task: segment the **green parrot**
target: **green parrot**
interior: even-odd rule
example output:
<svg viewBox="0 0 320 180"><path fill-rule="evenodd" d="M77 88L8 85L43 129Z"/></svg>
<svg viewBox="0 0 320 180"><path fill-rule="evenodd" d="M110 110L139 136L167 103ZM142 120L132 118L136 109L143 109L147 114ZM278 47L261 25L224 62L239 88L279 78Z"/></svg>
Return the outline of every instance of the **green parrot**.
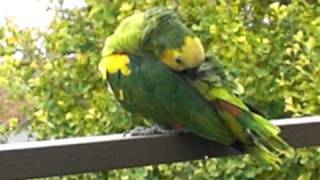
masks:
<svg viewBox="0 0 320 180"><path fill-rule="evenodd" d="M281 157L286 156L290 157L292 153L291 147L278 136L280 130L263 117L254 112L233 93L237 86L230 81L223 67L213 56L205 57L204 49L199 39L182 23L175 13L165 8L155 8L131 16L122 21L114 33L106 39L101 61L98 68L103 77L107 79L115 96L125 109L135 114L139 114L146 118L154 121L161 126L168 128L182 127L191 132L204 138L235 147L240 150L254 155L257 159L277 167L282 163Z"/></svg>
<svg viewBox="0 0 320 180"><path fill-rule="evenodd" d="M204 59L204 50L200 40L185 26L173 12L165 8L154 8L143 12L137 13L124 19L119 25L113 34L106 39L102 53L104 66L99 66L101 71L107 70L108 71L115 72L119 67L123 67L121 70L124 74L128 74L129 72L122 65L128 62L126 57L121 54L129 53L142 54L146 52L152 53L161 59L163 63L169 66L173 69L179 71L184 70L181 68L193 68L198 66ZM115 61L109 60L114 58L122 60ZM108 67L108 69L103 69L104 67ZM175 61L170 61L175 58Z"/></svg>

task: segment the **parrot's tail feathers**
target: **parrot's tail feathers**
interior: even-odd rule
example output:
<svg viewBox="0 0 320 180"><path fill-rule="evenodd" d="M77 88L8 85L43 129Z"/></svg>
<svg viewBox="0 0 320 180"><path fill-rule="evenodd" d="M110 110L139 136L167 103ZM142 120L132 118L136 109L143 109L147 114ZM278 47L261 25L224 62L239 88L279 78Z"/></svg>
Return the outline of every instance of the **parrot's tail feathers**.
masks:
<svg viewBox="0 0 320 180"><path fill-rule="evenodd" d="M254 114L253 122L254 126L251 128L249 133L251 137L254 137L254 139L262 144L268 149L281 155L285 157L291 158L293 155L293 151L292 147L288 144L280 137L279 138L280 129L269 121L265 119L258 115Z"/></svg>
<svg viewBox="0 0 320 180"><path fill-rule="evenodd" d="M272 123L259 116L254 114L254 119L251 126L246 126L249 127L247 131L253 144L249 145L245 145L245 149L251 154L261 161L269 163L275 167L279 167L282 163L282 158L292 158L294 153L293 148L289 145L281 138L278 135L280 131L279 128L271 124Z"/></svg>
<svg viewBox="0 0 320 180"><path fill-rule="evenodd" d="M257 161L263 164L270 165L271 165L277 169L279 169L282 164L282 160L275 154L271 152L262 145L258 146L254 145L246 145L245 147L246 151L250 153L250 154L254 156Z"/></svg>
<svg viewBox="0 0 320 180"><path fill-rule="evenodd" d="M232 145L232 147L238 150L239 152L244 153L248 153L254 157L259 163L267 165L271 165L276 168L278 169L281 165L282 164L282 160L280 158L277 154L273 153L269 150L263 145L257 141L251 144L246 143L246 144L238 140L236 140Z"/></svg>
<svg viewBox="0 0 320 180"><path fill-rule="evenodd" d="M272 123L261 116L256 114L240 108L233 104L223 100L218 100L219 104L216 108L221 115L225 117L226 123L228 123L231 129L242 143L246 152L248 152L256 157L260 160L266 162L275 166L276 167L280 165L282 161L280 160L283 158L291 158L293 155L293 149L279 136L280 130L277 126L273 125Z"/></svg>

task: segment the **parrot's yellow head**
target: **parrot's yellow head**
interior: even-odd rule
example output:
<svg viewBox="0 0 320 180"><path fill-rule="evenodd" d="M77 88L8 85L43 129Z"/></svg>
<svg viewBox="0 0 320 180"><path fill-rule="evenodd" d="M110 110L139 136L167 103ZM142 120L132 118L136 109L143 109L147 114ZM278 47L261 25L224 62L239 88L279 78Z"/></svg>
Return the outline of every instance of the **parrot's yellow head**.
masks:
<svg viewBox="0 0 320 180"><path fill-rule="evenodd" d="M195 37L188 36L184 39L184 43L182 47L177 49L169 49L165 50L163 54L161 59L163 63L169 67L171 69L175 71L181 71L189 69L198 67L204 61L205 57L204 49L202 44L199 38Z"/></svg>

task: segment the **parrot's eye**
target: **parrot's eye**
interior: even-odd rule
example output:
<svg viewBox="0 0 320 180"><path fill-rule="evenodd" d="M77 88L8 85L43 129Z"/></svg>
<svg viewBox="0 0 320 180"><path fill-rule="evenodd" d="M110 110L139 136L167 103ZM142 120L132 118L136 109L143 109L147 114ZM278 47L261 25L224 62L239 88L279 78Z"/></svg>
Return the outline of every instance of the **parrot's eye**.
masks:
<svg viewBox="0 0 320 180"><path fill-rule="evenodd" d="M177 57L179 58L176 58L176 62L179 64L183 64L183 61L181 57Z"/></svg>

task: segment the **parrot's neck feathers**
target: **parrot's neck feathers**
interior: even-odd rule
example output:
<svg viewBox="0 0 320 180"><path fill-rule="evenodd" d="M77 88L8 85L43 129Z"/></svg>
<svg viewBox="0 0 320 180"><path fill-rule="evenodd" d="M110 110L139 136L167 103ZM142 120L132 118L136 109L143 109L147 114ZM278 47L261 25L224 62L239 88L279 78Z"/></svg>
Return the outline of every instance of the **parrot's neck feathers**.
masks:
<svg viewBox="0 0 320 180"><path fill-rule="evenodd" d="M142 47L147 47L151 49L157 48L160 54L167 48L176 48L181 47L184 42L185 37L192 34L192 32L188 30L180 20L176 14L170 10L166 8L155 8L145 12L145 23L146 25L144 29L141 44L142 42Z"/></svg>
<svg viewBox="0 0 320 180"><path fill-rule="evenodd" d="M152 36L160 35L159 33L163 32L163 30L170 30L170 29L172 26L170 22L172 22L176 20L177 16L167 9L162 9L155 8L157 9L152 9L146 12L145 13L145 22L146 26L145 26L142 39L146 42L150 40Z"/></svg>

